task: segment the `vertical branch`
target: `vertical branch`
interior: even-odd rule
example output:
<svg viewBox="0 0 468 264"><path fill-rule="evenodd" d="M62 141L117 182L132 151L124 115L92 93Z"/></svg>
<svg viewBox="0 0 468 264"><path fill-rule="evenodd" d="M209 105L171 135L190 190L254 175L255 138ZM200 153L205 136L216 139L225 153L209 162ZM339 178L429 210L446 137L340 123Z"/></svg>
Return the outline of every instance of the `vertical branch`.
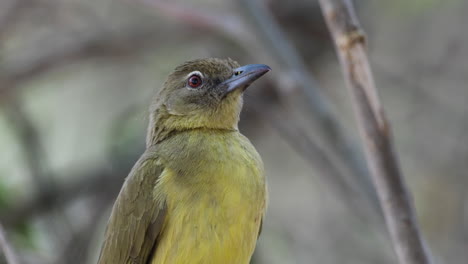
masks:
<svg viewBox="0 0 468 264"><path fill-rule="evenodd" d="M410 195L405 183L394 152L390 128L379 100L365 49L365 37L359 24L350 0L320 0L320 5L330 31L335 43L347 84L353 97L354 108L366 155L367 162L376 188L390 235L400 264L427 264L431 261L420 233Z"/></svg>
<svg viewBox="0 0 468 264"><path fill-rule="evenodd" d="M4 230L2 225L0 223L0 248L3 252L7 264L19 264L19 263L18 259L13 250L6 237L6 234Z"/></svg>

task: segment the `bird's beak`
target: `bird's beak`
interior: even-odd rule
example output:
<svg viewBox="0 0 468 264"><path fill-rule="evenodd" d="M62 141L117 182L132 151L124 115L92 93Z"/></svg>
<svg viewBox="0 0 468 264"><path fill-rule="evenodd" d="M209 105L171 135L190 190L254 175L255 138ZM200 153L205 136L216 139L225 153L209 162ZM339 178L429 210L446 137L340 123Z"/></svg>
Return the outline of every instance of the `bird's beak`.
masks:
<svg viewBox="0 0 468 264"><path fill-rule="evenodd" d="M272 69L268 66L263 64L250 64L234 69L234 75L230 78L222 83L225 87L226 94L227 94L235 90L240 89L244 90L251 84L256 80Z"/></svg>

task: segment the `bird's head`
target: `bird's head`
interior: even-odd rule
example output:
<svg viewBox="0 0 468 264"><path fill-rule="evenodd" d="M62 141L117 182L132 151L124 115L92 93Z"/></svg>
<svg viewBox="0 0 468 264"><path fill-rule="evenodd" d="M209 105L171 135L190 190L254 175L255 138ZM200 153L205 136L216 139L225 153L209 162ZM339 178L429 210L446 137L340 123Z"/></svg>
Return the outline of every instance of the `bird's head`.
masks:
<svg viewBox="0 0 468 264"><path fill-rule="evenodd" d="M209 58L190 61L179 66L170 74L156 98L150 109L150 122L148 132L147 145L151 145L162 140L172 132L201 128L224 130L236 130L242 105L242 93L254 81L272 69L267 66L260 64L253 64L240 67L238 63L230 59L223 59Z"/></svg>

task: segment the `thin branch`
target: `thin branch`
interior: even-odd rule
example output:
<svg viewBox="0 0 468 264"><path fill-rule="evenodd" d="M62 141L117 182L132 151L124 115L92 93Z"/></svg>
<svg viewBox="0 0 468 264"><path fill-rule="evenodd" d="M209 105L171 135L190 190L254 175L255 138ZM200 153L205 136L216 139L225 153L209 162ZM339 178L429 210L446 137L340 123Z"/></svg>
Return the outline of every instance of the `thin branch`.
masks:
<svg viewBox="0 0 468 264"><path fill-rule="evenodd" d="M380 102L374 82L365 47L365 36L359 24L351 0L320 0L321 8L335 43L347 84L353 97L354 108L366 155L367 161L379 198L390 235L400 264L427 264L431 263L427 249L420 233L409 191L404 181L393 147L390 125L387 120Z"/></svg>
<svg viewBox="0 0 468 264"><path fill-rule="evenodd" d="M18 264L20 263L12 247L6 237L6 234L3 227L1 223L0 224L0 247L2 250L4 254L5 258L7 264Z"/></svg>
<svg viewBox="0 0 468 264"><path fill-rule="evenodd" d="M31 61L15 63L20 65L13 65L14 70L0 69L0 103L11 95L15 95L17 91L16 88L21 84L51 70L56 69L70 62L89 58L104 57L118 58L135 55L143 51L151 44L156 43L158 36L157 30L144 28L140 30L135 30L129 33L123 34L113 34L109 32L103 32L68 43L57 47L51 52L43 54L38 58ZM41 46L48 45L47 43L41 43L36 46Z"/></svg>

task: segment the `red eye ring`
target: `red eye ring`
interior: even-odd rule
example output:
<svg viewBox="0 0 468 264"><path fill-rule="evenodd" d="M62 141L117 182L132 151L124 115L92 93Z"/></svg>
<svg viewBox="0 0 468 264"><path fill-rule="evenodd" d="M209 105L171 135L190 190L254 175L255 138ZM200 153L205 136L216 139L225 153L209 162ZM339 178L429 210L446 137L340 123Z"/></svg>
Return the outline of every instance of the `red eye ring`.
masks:
<svg viewBox="0 0 468 264"><path fill-rule="evenodd" d="M187 82L189 87L193 88L197 88L201 86L202 82L201 76L194 74L189 77Z"/></svg>

